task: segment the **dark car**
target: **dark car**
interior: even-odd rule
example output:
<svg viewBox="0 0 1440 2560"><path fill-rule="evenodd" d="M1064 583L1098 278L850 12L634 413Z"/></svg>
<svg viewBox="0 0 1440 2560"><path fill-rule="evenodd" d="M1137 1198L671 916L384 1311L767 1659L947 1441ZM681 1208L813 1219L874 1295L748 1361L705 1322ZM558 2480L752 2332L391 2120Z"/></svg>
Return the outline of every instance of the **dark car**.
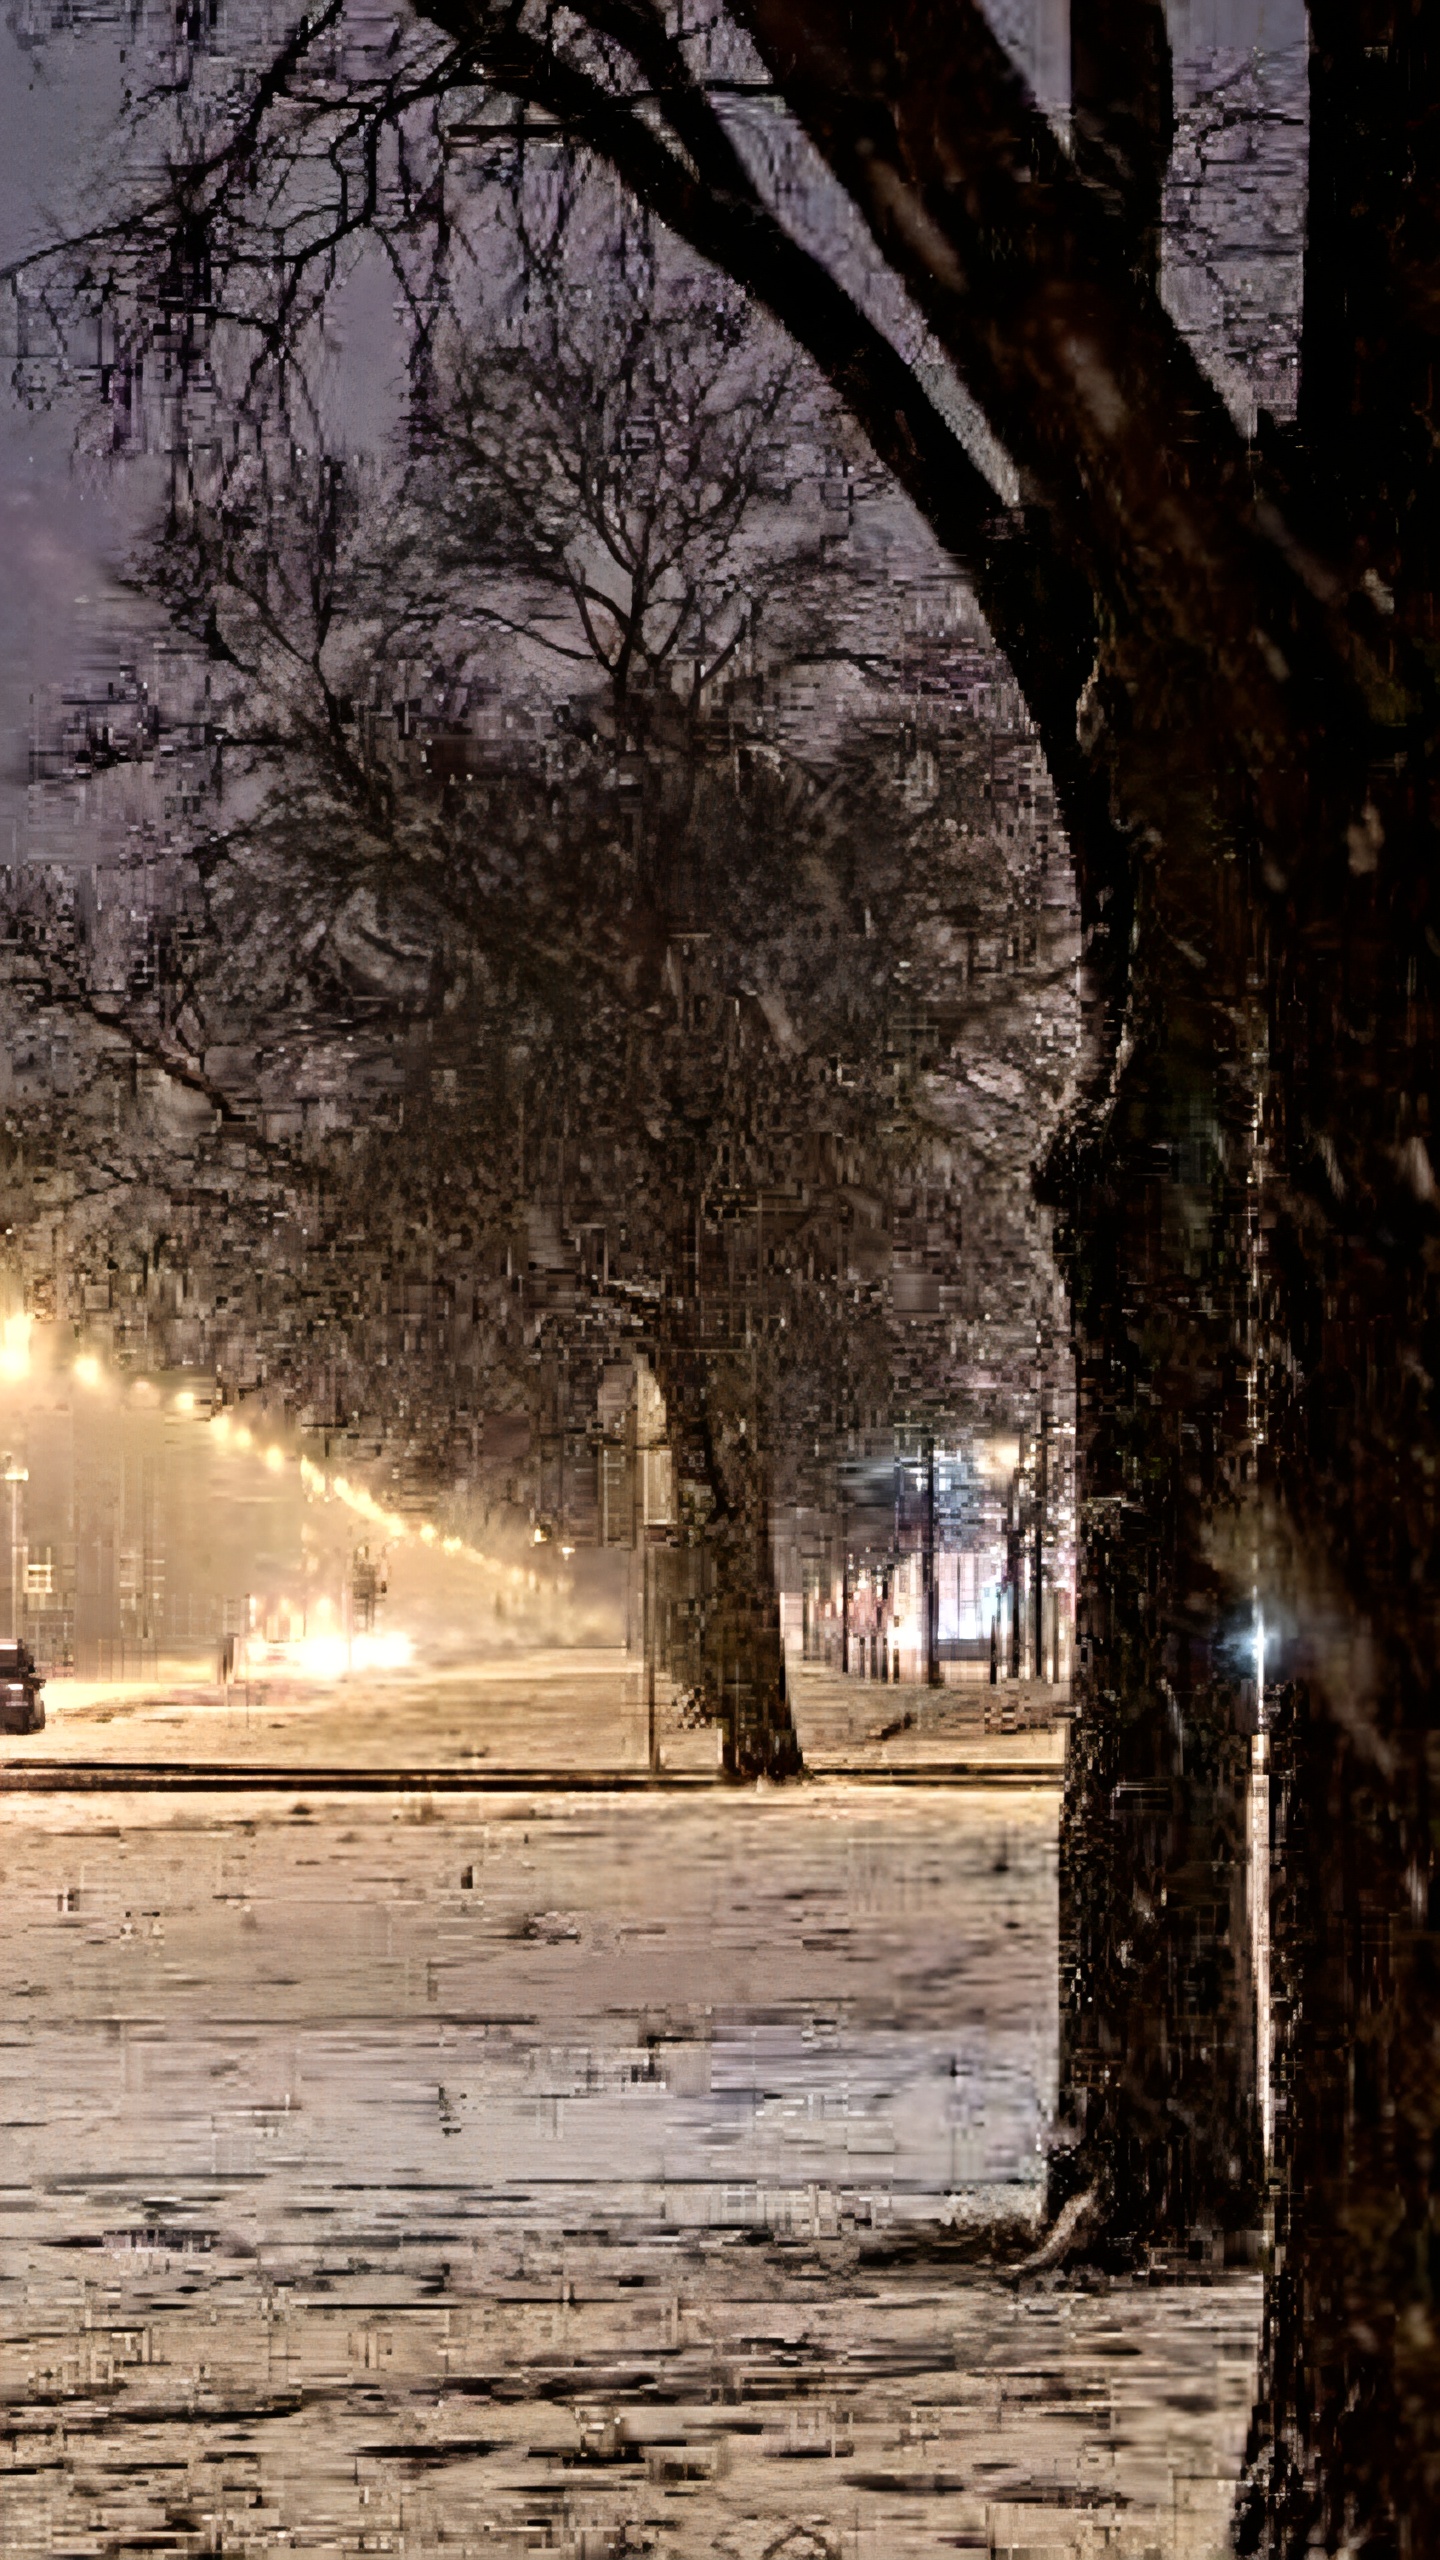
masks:
<svg viewBox="0 0 1440 2560"><path fill-rule="evenodd" d="M44 1683L29 1649L22 1640L0 1640L0 1731L25 1733L41 1729L45 1723L45 1712L40 1693Z"/></svg>

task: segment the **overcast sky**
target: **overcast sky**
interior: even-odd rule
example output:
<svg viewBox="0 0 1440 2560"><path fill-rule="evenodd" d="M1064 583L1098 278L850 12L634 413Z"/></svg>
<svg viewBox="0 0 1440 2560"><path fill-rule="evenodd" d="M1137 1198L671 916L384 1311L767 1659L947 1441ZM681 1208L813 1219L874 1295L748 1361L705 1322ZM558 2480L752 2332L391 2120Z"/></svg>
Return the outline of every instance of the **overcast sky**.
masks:
<svg viewBox="0 0 1440 2560"><path fill-rule="evenodd" d="M94 604L142 496L134 483L106 483L93 470L71 466L77 410L63 395L48 414L27 414L0 385L0 860L25 841L25 764L34 695L79 673L96 649ZM25 50L9 19L0 29L0 264L56 233L77 179L92 172L111 139L120 95L119 44L101 25L48 35L40 50ZM1254 49L1282 68L1283 87L1303 101L1304 0L1171 0L1170 13L1182 109L1196 87L1186 68L1218 54L1237 61ZM387 280L377 274L356 279L338 340L355 349L355 374L345 387L348 439L358 448L377 440L392 409L382 379L393 367L395 343ZM1214 350L1226 394L1243 414L1247 374L1256 374L1253 285L1233 264L1218 280L1203 271L1188 279L1177 307L1205 353ZM1064 111L1067 87L1065 0L990 0L996 22L1051 111ZM1295 188L1295 173L1260 168L1251 181L1262 207ZM1285 302L1284 249L1270 244L1269 300ZM1266 377L1258 396L1282 406L1285 388ZM1225 361L1222 342L1236 341L1236 360Z"/></svg>
<svg viewBox="0 0 1440 2560"><path fill-rule="evenodd" d="M102 485L70 468L77 412L64 400L50 413L30 414L15 400L7 380L0 388L0 527L0 856L7 860L21 824L31 696L36 686L62 682L85 647L76 598L93 595L116 544L117 509ZM63 213L67 178L92 164L116 111L120 95L117 49L104 30L89 29L78 39L59 39L37 54L23 50L9 18L0 29L0 264L7 264L48 236Z"/></svg>

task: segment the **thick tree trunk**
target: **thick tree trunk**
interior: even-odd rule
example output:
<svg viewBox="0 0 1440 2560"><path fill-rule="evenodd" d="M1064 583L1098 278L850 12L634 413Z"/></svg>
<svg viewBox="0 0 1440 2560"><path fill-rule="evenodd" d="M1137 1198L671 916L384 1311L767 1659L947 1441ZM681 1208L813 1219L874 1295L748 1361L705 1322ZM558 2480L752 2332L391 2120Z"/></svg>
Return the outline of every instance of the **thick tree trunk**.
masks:
<svg viewBox="0 0 1440 2560"><path fill-rule="evenodd" d="M1150 2247L1219 2255L1258 2225L1261 2166L1245 1881L1252 1685L1229 1561L1242 1492L1249 1429L1245 1172L1250 1108L1243 1081L1225 1086L1214 1069L1213 1024L1152 989L1152 1035L1130 1058L1107 1130L1069 1174L1061 1221L1076 1363L1079 1608L1075 1700L1061 1837L1061 2080L1051 2207L1089 2192L1085 2243L1099 2257L1127 2259Z"/></svg>
<svg viewBox="0 0 1440 2560"><path fill-rule="evenodd" d="M1236 2523L1238 2548L1284 2560L1317 2550L1396 2560L1440 2548L1440 1908L1435 1849L1440 1548L1439 1200L1430 1150L1439 1102L1440 974L1427 924L1434 840L1423 798L1377 776L1375 823L1353 828L1348 876L1317 897L1277 975L1276 1020L1286 1035L1270 1145L1273 1163L1263 1572L1275 1625L1273 1972L1277 1993L1274 2245L1268 2277L1262 2372Z"/></svg>
<svg viewBox="0 0 1440 2560"><path fill-rule="evenodd" d="M1374 1750L1374 1737L1343 1722L1311 1683L1293 1682L1277 1699L1273 1767L1274 1844L1273 1951L1281 1991L1276 2058L1276 2204L1261 2373L1236 2521L1236 2549L1291 2560L1313 2551L1363 2553L1370 2560L1434 2551L1440 2531L1440 2355L1436 2348L1440 2234L1434 2207L1432 2153L1440 2109L1440 1959L1428 1895L1430 1784L1423 1745Z"/></svg>
<svg viewBox="0 0 1440 2560"><path fill-rule="evenodd" d="M695 1300L673 1303L657 1351L657 1374L665 1400L679 1496L677 1576L670 1609L669 1667L689 1690L698 1710L722 1729L725 1773L737 1780L798 1776L803 1762L789 1701L771 1534L768 1467L749 1390L749 1362L737 1347L699 1339Z"/></svg>

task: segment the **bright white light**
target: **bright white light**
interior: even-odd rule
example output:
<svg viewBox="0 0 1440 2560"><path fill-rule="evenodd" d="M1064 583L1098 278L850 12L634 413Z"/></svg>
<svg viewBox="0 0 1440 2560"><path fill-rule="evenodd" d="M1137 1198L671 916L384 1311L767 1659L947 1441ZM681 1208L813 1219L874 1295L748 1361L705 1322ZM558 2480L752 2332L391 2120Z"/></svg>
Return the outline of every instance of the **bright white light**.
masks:
<svg viewBox="0 0 1440 2560"><path fill-rule="evenodd" d="M398 1669L406 1667L413 1657L412 1640L401 1631L388 1631L383 1633L357 1636L352 1643L353 1666L357 1669Z"/></svg>
<svg viewBox="0 0 1440 2560"><path fill-rule="evenodd" d="M293 1648L296 1669L304 1676L320 1680L328 1680L342 1678L349 1666L349 1650L341 1634L318 1634L302 1638Z"/></svg>
<svg viewBox="0 0 1440 2560"><path fill-rule="evenodd" d="M413 1642L406 1633L397 1630L358 1635L350 1639L332 1625L304 1635L270 1640L252 1635L244 1645L244 1668L247 1676L256 1678L271 1674L322 1682L340 1680L352 1672L403 1670L413 1659ZM324 1613L328 1618L332 1613L327 1606Z"/></svg>
<svg viewBox="0 0 1440 2560"><path fill-rule="evenodd" d="M284 1462L284 1452L278 1445L271 1444L264 1453L265 1465L270 1472L277 1474L283 1470Z"/></svg>
<svg viewBox="0 0 1440 2560"><path fill-rule="evenodd" d="M103 1375L100 1362L93 1354L82 1354L74 1364L74 1377L81 1386L92 1391L103 1386Z"/></svg>
<svg viewBox="0 0 1440 2560"><path fill-rule="evenodd" d="M176 1395L174 1401L175 1410L179 1413L188 1415L194 1412L196 1401L194 1393L187 1389L182 1389Z"/></svg>

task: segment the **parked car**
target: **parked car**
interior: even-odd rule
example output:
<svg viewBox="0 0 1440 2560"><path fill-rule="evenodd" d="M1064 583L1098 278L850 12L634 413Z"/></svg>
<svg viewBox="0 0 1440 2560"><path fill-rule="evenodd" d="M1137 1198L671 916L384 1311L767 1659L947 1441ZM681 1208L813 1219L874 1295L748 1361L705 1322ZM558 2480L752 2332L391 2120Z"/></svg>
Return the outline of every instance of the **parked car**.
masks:
<svg viewBox="0 0 1440 2560"><path fill-rule="evenodd" d="M44 1681L26 1644L19 1639L0 1640L0 1731L25 1733L41 1729L45 1724L45 1710L40 1694Z"/></svg>

